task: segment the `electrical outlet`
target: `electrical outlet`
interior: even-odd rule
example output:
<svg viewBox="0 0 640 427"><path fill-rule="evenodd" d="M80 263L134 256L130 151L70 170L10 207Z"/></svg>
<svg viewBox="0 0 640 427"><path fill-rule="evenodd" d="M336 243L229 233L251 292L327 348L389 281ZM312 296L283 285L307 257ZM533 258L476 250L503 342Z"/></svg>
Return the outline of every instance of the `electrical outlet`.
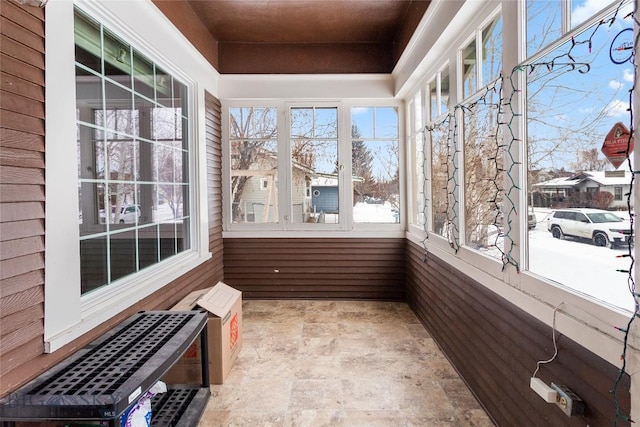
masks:
<svg viewBox="0 0 640 427"><path fill-rule="evenodd" d="M584 402L572 391L566 386L562 385L558 385L551 383L552 388L557 391L557 396L556 405L560 407L567 416L582 415L584 412Z"/></svg>

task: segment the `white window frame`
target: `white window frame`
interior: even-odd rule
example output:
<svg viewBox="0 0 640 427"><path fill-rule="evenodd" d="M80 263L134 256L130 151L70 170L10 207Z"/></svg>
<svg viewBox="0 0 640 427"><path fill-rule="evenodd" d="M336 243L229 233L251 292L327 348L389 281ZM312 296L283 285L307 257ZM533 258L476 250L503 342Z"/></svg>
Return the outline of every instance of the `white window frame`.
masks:
<svg viewBox="0 0 640 427"><path fill-rule="evenodd" d="M375 231L397 237L403 234L406 204L405 199L405 169L404 128L404 108L401 101L390 99L347 99L335 100L313 99L283 99L277 100L243 99L222 99L222 119L223 191L223 225L224 237L254 237L258 236L271 237L276 236L291 237L291 232L296 231L296 237L310 236L317 237L336 237L335 231L351 237L362 236L362 232ZM347 189L351 188L351 107L398 107L400 151L399 155L400 179L400 204L401 214L400 223L353 223L352 194ZM339 176L339 224L301 223L294 223L290 220L292 212L291 200L290 127L290 109L297 107L336 107L338 111L338 160L340 165ZM278 194L278 222L266 223L231 223L231 202L230 185L231 181L229 135L229 109L240 107L273 107L277 109L278 122L277 126L278 142L278 182L280 182Z"/></svg>
<svg viewBox="0 0 640 427"><path fill-rule="evenodd" d="M621 366L620 355L623 334L615 330L612 326L627 325L629 314L615 307L607 306L574 291L526 270L517 271L509 265L503 272L501 262L491 259L464 247L455 252L443 238L432 233L425 239L423 228L410 224L406 238L420 247L426 245L426 255L434 254L490 290L549 326L553 326L554 308L563 303L562 309L557 312L555 326L558 331L615 366ZM508 0L485 2L467 2L460 6L445 3L436 5L431 16L425 21L425 39L430 23L428 35L435 31L441 36L426 48L416 41L416 55L424 54L418 58L410 57L405 61L409 64L421 63L414 70L414 74L401 70L398 75L403 85L399 90L408 105L418 91L424 90L427 81L432 80L443 57L459 61L457 49L452 58L450 46L463 46L470 38L463 39L460 35L468 35L468 28L479 28L493 16L496 5L501 6L503 27L503 69L511 70L524 59L526 36L524 25L517 27L516 22L525 22L523 3ZM456 68L450 76L452 84L452 107L461 101L461 77ZM630 348L627 355L628 372L638 372L639 352ZM516 231L516 239L522 239L526 234L526 215L522 215L521 223ZM640 336L636 330L629 337L631 345L638 347ZM639 379L632 379L632 393L640 389ZM516 151L517 159L524 159L525 151ZM526 206L526 200L514 200L518 206ZM640 192L635 191L636 202L640 204ZM521 245L522 257L527 255ZM636 159L636 169L640 163L640 159ZM636 272L636 283L640 283L637 279L640 273ZM633 411L640 411L635 404Z"/></svg>
<svg viewBox="0 0 640 427"><path fill-rule="evenodd" d="M204 89L216 95L218 74L177 31L168 30L159 33L156 29L169 27L168 20L149 2L96 2L84 0L53 2L47 5L46 54L46 141L47 187L46 218L44 343L46 352L53 352L150 295L212 257L208 249L206 153L204 122ZM84 296L80 295L80 268L77 177L74 27L74 5L134 46L138 50L179 78L190 87L190 148L191 224L191 249Z"/></svg>

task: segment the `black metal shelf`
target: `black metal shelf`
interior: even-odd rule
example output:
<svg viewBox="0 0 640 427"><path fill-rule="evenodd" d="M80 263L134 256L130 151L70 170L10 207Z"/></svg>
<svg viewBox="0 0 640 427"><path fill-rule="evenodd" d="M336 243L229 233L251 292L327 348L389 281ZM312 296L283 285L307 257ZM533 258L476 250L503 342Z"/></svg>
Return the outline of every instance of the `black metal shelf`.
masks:
<svg viewBox="0 0 640 427"><path fill-rule="evenodd" d="M16 391L0 400L0 420L5 425L13 421L50 421L54 420L75 421L109 421L111 425L119 425L119 418L124 411L146 393L182 355L195 339L200 335L203 366L202 384L176 387L170 389L165 395L161 394L152 399L152 417L154 426L177 426L196 425L209 397L209 391L206 324L207 313L196 311L179 312L171 311L151 311L138 313Z"/></svg>

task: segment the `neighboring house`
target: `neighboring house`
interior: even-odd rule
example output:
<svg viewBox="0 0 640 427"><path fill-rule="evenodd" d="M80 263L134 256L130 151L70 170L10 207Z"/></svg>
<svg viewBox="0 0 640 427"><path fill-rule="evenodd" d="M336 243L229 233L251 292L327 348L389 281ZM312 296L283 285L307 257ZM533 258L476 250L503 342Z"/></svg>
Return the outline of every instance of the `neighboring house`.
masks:
<svg viewBox="0 0 640 427"><path fill-rule="evenodd" d="M339 198L337 178L338 177L326 175L317 177L313 180L311 186L312 198L311 203L313 212L318 213L333 214L339 212L339 207L338 196Z"/></svg>
<svg viewBox="0 0 640 427"><path fill-rule="evenodd" d="M591 199L595 193L602 192L610 192L614 197L613 201L608 207L611 209L627 209L627 199L626 194L630 192L631 175L631 171L582 171L567 177L561 177L538 183L533 184L534 192L540 193L542 197L542 203L538 203L549 207L553 207L564 203L568 203L570 198L574 197L578 193L587 193L586 199ZM633 199L631 199L631 204L633 207Z"/></svg>
<svg viewBox="0 0 640 427"><path fill-rule="evenodd" d="M277 167L277 156L269 155L263 157L246 171L236 170L231 171L233 176L250 176L245 185L239 202L242 215L243 222L278 222L278 190ZM293 162L292 179L292 203L296 222L306 222L311 211L311 183L315 172L298 162Z"/></svg>

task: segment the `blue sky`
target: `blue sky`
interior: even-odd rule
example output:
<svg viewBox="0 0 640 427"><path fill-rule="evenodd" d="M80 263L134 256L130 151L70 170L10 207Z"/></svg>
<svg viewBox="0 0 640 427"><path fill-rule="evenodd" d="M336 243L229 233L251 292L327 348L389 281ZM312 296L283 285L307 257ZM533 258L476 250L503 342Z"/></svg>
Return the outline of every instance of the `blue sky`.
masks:
<svg viewBox="0 0 640 427"><path fill-rule="evenodd" d="M624 122L628 127L629 117L629 91L633 83L633 69L631 63L615 64L609 59L609 49L615 36L625 28L632 27L631 18L622 19L628 12L628 8L618 13L618 19L611 25L606 24L600 27L592 39L591 52L587 44L578 44L570 51L576 62L589 64L590 68L588 72L569 71L568 67L558 64L571 62L565 57L559 59L551 72L545 66L539 66L528 74L529 83L528 88L532 102L529 114L529 139L548 139L544 146L549 151L554 150L551 156L544 157L545 150L540 142L537 146L539 152L532 152L533 168L550 167L571 169L571 163L576 161L575 151L596 148L599 152L605 135L616 122ZM602 9L603 0L588 0L573 3L572 16L574 27ZM536 62L546 62L558 55L569 51L571 45L570 41ZM575 37L575 41L587 40L593 32L592 26L583 33ZM535 95L543 81L546 88ZM563 140L559 148L554 146ZM545 124L535 123L541 121Z"/></svg>

